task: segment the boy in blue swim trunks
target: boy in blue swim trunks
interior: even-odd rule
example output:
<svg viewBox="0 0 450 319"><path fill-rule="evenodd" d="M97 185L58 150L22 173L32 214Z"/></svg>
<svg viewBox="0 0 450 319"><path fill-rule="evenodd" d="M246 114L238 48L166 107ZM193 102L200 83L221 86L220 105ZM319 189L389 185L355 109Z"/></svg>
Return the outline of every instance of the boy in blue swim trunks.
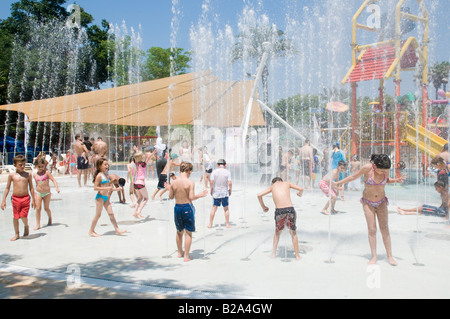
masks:
<svg viewBox="0 0 450 319"><path fill-rule="evenodd" d="M170 184L166 182L165 187L169 192L169 199L175 199L176 204L174 208L174 219L177 232L176 241L179 258L184 257L185 262L191 261L192 259L189 255L189 253L192 241L192 233L195 232L195 209L192 203L193 201L206 196L208 192L206 190L196 195L195 192L195 183L189 179L193 169L193 165L191 163L183 162L180 166L180 175ZM183 235L184 237L184 253L183 250Z"/></svg>

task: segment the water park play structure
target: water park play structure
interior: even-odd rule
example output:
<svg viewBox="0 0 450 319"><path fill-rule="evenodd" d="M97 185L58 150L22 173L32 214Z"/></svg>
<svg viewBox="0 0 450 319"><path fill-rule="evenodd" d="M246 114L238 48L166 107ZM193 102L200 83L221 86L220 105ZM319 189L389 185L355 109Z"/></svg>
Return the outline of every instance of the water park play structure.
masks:
<svg viewBox="0 0 450 319"><path fill-rule="evenodd" d="M446 139L445 116L438 119L436 124L429 125L428 108L438 103L443 104L446 100L429 101L427 92L428 78L429 15L423 1L417 1L420 11L416 16L404 8L405 0L398 2L395 8L393 31L387 33L379 26L359 23L362 13L372 11L376 14L376 5L384 2L379 0L366 0L353 17L351 41L351 67L342 81L342 85L351 84L351 126L339 137L342 148L346 148L351 155L359 154L365 157L377 144L394 148L396 168L402 161L401 147L408 145L424 153L423 162L441 151ZM194 138L199 140L197 144L202 144L212 136L218 141L223 134L218 131L228 128L241 128L230 130L232 140L237 135L241 135L242 145L237 148L243 152L238 158L247 158L248 141L254 132L254 128L267 126L261 112L268 113L280 123L289 134L293 134L296 140L303 141L308 133L299 131L298 127L283 119L258 96L258 88L264 69L270 58L270 43L265 43L265 52L260 61L256 76L253 80L225 81L209 71L205 72L203 66L195 67L193 73L152 81L114 87L109 89L27 102L4 105L0 109L24 113L29 121L56 123L102 123L111 126L126 125L138 128L144 126L155 126L167 123L169 127L182 124L194 127ZM403 110L401 88L402 72L414 70L420 73L422 96L422 117L414 119ZM357 95L358 82L379 81L378 113L358 114ZM385 82L394 79L396 101L394 109L389 109L385 102ZM422 39L412 36L404 38L410 22L422 24ZM375 34L379 41L369 44L360 44L358 34L360 30ZM268 137L272 142L272 148L278 148L275 142L280 137L276 134ZM313 145L321 155L324 145ZM194 50L200 55L203 48L200 43ZM124 142L123 137L117 137L116 145ZM416 103L415 98L409 95L409 100ZM79 126L74 124L73 129L77 131Z"/></svg>
<svg viewBox="0 0 450 319"><path fill-rule="evenodd" d="M371 10L375 13L377 0L366 0L354 16L352 20L352 66L342 81L343 85L350 83L352 94L352 108L351 143L349 143L352 155L358 154L360 147L365 148L382 143L395 147L395 168L400 168L402 162L401 145L409 145L423 153L423 163L427 162L427 157L433 157L440 153L447 142L448 136L442 137L429 130L427 115L427 110L430 106L438 104L447 104L449 100L429 100L427 88L428 84L428 54L429 32L429 16L424 1L418 0L420 11L416 16L403 8L404 0L399 1L395 9L395 30L392 34L392 38L384 39L379 28L358 23L358 19L364 10ZM419 69L422 92L421 104L422 108L422 120L414 119L416 126L408 120L408 114L402 111L401 98L401 72L410 71ZM357 113L357 92L358 82L379 80L379 101L375 103L378 107L377 113L366 116L359 124ZM396 101L394 110L386 110L384 99L385 82L392 78L394 80ZM419 40L412 36L406 39L402 37L405 21L409 23L421 23L423 30L423 38ZM358 43L357 30L362 30L380 34L380 41L375 43L362 45ZM371 122L376 124L375 131L368 131ZM414 102L415 98L409 94L409 102ZM397 169L397 176L401 170ZM366 136L371 136L370 141Z"/></svg>

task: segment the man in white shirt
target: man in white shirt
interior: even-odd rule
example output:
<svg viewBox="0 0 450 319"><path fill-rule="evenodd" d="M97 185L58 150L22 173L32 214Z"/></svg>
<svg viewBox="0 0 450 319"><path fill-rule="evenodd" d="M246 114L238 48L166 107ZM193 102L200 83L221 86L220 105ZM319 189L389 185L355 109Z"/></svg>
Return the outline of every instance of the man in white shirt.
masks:
<svg viewBox="0 0 450 319"><path fill-rule="evenodd" d="M212 228L214 218L217 210L219 206L223 206L224 210L226 226L227 228L231 227L229 223L229 196L231 196L232 188L231 176L230 172L226 168L226 162L224 159L220 159L217 163L218 168L213 171L210 177L211 185L211 194L214 200L212 209L210 215L210 223L207 228Z"/></svg>

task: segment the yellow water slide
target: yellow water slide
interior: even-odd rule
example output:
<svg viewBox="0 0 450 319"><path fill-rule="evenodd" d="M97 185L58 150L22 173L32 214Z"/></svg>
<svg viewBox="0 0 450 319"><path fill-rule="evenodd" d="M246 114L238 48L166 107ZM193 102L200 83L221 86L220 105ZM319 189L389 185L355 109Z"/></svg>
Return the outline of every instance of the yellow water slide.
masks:
<svg viewBox="0 0 450 319"><path fill-rule="evenodd" d="M417 129L409 125L406 125L406 140L411 146L416 147L423 153L432 158L441 153L444 146L448 141L435 134L419 125Z"/></svg>

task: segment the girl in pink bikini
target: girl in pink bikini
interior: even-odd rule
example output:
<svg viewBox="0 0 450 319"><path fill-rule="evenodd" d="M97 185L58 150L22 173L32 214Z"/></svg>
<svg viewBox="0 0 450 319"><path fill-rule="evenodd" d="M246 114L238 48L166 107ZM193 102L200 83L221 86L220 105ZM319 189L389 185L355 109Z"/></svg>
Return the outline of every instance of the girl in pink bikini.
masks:
<svg viewBox="0 0 450 319"><path fill-rule="evenodd" d="M47 161L42 158L38 158L34 161L34 165L37 170L38 171L34 174L34 178L36 183L35 201L36 199L36 226L34 230L40 229L41 211L42 207L42 203L44 203L44 208L48 216L48 226L52 226L52 217L50 207L51 192L50 187L50 179L55 186L56 192L60 193L57 182L51 173L46 169Z"/></svg>
<svg viewBox="0 0 450 319"><path fill-rule="evenodd" d="M136 204L135 209L133 215L136 218L143 218L142 211L148 202L148 193L145 182L146 169L147 163L152 156L156 153L156 149L151 153L147 153L144 155L140 150L134 154L135 164L135 169L133 182L134 192L136 196Z"/></svg>
<svg viewBox="0 0 450 319"><path fill-rule="evenodd" d="M385 193L385 188L386 184L397 183L402 183L407 176L403 175L398 178L394 179L389 178L389 171L391 167L391 162L389 157L384 154L375 154L371 156L371 163L365 165L356 173L338 182L338 186L348 183L357 179L364 175L365 179L365 186L361 200L368 227L368 231L369 243L372 257L368 264L374 264L377 262L376 245L376 234L377 230L376 221L377 217L380 229L387 254L388 262L395 267L397 263L393 257L391 247L391 240L388 225L388 207L389 203Z"/></svg>

